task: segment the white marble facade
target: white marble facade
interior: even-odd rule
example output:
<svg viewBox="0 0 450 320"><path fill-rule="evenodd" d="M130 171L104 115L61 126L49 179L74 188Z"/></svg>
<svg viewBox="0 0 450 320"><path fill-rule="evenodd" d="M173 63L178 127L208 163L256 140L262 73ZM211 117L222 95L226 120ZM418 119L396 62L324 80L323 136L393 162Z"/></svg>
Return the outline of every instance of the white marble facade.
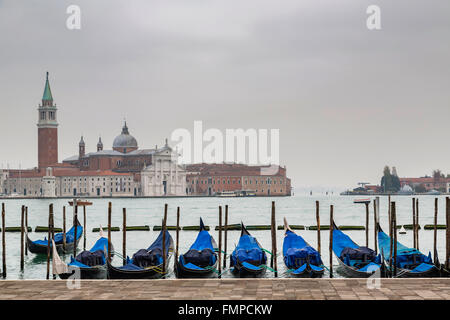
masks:
<svg viewBox="0 0 450 320"><path fill-rule="evenodd" d="M152 164L146 167L141 173L141 186L142 196L186 196L186 171L182 166L178 165L176 155L170 147L166 146L161 149L152 156Z"/></svg>

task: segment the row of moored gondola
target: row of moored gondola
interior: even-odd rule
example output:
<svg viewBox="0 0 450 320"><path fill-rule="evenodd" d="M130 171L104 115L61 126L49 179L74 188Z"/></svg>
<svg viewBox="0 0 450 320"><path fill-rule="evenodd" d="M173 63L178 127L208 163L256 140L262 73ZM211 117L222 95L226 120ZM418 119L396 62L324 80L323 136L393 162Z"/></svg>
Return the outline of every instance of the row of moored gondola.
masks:
<svg viewBox="0 0 450 320"><path fill-rule="evenodd" d="M77 229L74 225L66 234L66 244L64 250L62 233L56 233L50 245L53 253L53 273L64 279L74 276L83 279L151 279L163 277L167 272L163 266L163 246L165 250L167 267L174 252L174 242L169 232L166 230L165 238L162 230L156 240L147 248L141 249L134 253L131 259L127 256L125 266L113 266L108 260L108 240L100 229L100 237L91 249L82 252L75 257L72 256L69 264L64 263L58 254L73 252L75 228L77 232L76 240L77 244L83 235L83 228L77 220ZM391 239L378 225L378 240L381 253L377 255L374 250L357 244L334 224L333 229L333 244L332 249L339 263L338 271L346 277L361 278L375 275L381 277L392 276L392 264L390 247ZM202 219L200 219L200 230L195 241L187 251L179 256L174 268L175 275L179 278L197 278L217 276L218 251L216 242L205 228ZM326 268L323 264L320 253L305 241L302 237L291 230L284 218L285 234L283 245L283 257L290 276L311 278L322 277ZM230 270L236 277L262 277L268 269L266 253L255 237L250 234L242 223L240 239L230 257ZM415 249L406 247L397 241L397 277L423 277L448 276L449 274L441 265L432 263L431 253L427 256ZM47 254L48 239L32 241L27 236L27 245L30 252L38 254ZM111 254L115 251L111 245Z"/></svg>

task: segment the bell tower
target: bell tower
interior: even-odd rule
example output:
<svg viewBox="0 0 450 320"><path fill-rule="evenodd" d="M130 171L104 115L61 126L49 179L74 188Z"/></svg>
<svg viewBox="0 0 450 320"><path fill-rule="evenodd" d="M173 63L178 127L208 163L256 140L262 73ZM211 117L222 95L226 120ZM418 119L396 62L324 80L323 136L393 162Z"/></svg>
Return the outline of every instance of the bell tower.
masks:
<svg viewBox="0 0 450 320"><path fill-rule="evenodd" d="M53 102L53 99L51 91L47 71L45 87L42 99L42 103L38 107L38 165L39 168L45 168L51 165L58 163L58 138L57 129L58 125L57 120L57 110L56 106Z"/></svg>

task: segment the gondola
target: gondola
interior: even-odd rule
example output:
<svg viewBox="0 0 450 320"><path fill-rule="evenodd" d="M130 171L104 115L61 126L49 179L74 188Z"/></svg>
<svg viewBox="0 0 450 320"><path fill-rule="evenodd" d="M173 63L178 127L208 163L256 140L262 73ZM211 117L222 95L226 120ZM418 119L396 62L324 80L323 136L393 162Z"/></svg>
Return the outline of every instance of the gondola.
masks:
<svg viewBox="0 0 450 320"><path fill-rule="evenodd" d="M258 241L247 231L243 223L241 223L241 235L237 245L230 257L230 266L232 274L239 277L260 277L264 275L266 271L267 256L266 255Z"/></svg>
<svg viewBox="0 0 450 320"><path fill-rule="evenodd" d="M58 233L54 234L54 240L56 248L58 253L68 253L73 252L74 246L74 241L75 225L66 233L66 245L64 251L63 242L63 233ZM28 233L26 233L26 244L29 251L33 253L40 254L47 254L48 241L46 237L42 240L37 240L33 241L28 237ZM77 241L76 239L77 247L83 233L83 228L77 218L76 224L77 222Z"/></svg>
<svg viewBox="0 0 450 320"><path fill-rule="evenodd" d="M202 220L200 217L200 227L199 232L195 241L190 248L185 254L181 255L175 265L174 271L177 278L200 278L211 277L215 275L217 260L217 255L216 253L217 245L214 239L205 228Z"/></svg>
<svg viewBox="0 0 450 320"><path fill-rule="evenodd" d="M413 248L408 248L397 241L397 264L396 262L397 270L397 275L394 277L432 277L439 276L440 269L435 266L432 261L431 252L426 256L418 250ZM389 264L390 254L390 246L391 238L386 233L385 234L378 223L377 227L378 231L378 241L380 249L383 253L385 259Z"/></svg>
<svg viewBox="0 0 450 320"><path fill-rule="evenodd" d="M319 278L323 276L324 272L324 266L319 252L307 243L302 237L291 230L285 217L284 222L285 235L283 243L283 252L284 262L287 268L291 270L290 275L303 278Z"/></svg>
<svg viewBox="0 0 450 320"><path fill-rule="evenodd" d="M100 237L91 249L82 252L75 257L71 256L71 261L69 264L65 264L58 255L57 250L53 249L53 272L58 275L61 279L67 279L73 275L79 279L107 279L107 268L106 264L108 253L108 239L104 236L102 228L100 228ZM114 249L111 243L111 252L114 253Z"/></svg>
<svg viewBox="0 0 450 320"><path fill-rule="evenodd" d="M107 261L108 277L110 279L155 279L163 277L163 258L162 254L163 250L163 231L161 230L160 234L154 242L146 249L141 249L136 252L130 260L127 256L127 261L126 265L117 268ZM165 238L166 264L166 270L172 255L174 245L173 240L169 232L166 229Z"/></svg>
<svg viewBox="0 0 450 320"><path fill-rule="evenodd" d="M338 272L342 273L344 276L352 278L364 278L372 276L376 273L379 273L380 277L384 277L385 268L380 254L376 255L374 251L367 247L357 245L352 239L341 231L333 221L333 251L337 258L339 265Z"/></svg>

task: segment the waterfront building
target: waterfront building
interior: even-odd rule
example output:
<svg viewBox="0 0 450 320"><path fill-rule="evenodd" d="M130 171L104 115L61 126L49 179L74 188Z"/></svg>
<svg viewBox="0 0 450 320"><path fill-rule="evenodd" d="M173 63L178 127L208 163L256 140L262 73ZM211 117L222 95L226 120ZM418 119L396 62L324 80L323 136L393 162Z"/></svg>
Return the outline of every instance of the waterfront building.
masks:
<svg viewBox="0 0 450 320"><path fill-rule="evenodd" d="M414 189L418 186L422 186L426 191L436 190L440 190L444 192L450 192L450 179L442 177L438 178L434 177L421 177L417 178L399 178L401 187L408 185Z"/></svg>
<svg viewBox="0 0 450 320"><path fill-rule="evenodd" d="M187 193L193 195L214 195L232 191L244 193L253 194L260 196L287 196L291 195L291 181L286 175L286 168L279 166L249 166L241 164L207 164L204 163L200 164L186 165Z"/></svg>

